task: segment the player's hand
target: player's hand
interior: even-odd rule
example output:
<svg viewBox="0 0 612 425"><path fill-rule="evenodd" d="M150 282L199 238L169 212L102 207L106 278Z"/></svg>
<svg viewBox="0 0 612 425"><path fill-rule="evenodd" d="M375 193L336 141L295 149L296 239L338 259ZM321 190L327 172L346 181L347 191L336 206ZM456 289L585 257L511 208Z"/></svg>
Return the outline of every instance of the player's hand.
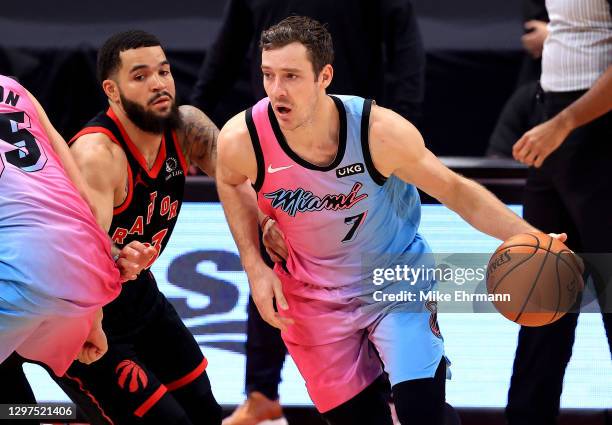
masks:
<svg viewBox="0 0 612 425"><path fill-rule="evenodd" d="M524 23L524 28L530 31L522 36L521 40L524 48L533 58L537 59L542 56L544 42L548 35L548 28L546 22L537 20L531 20Z"/></svg>
<svg viewBox="0 0 612 425"><path fill-rule="evenodd" d="M119 257L116 263L120 271L122 281L134 280L143 269L148 266L151 261L157 253L155 248L146 246L142 243L138 241L132 241L121 249L119 253Z"/></svg>
<svg viewBox="0 0 612 425"><path fill-rule="evenodd" d="M283 293L281 281L273 271L273 270L263 264L253 272L249 273L249 280L251 288L251 295L262 317L266 322L282 331L286 330L287 326L295 323L292 319L281 316L274 308L274 301L276 301L276 305L279 309L286 310L289 308Z"/></svg>
<svg viewBox="0 0 612 425"><path fill-rule="evenodd" d="M284 236L278 225L273 219L268 219L263 229L263 244L268 254L274 262L281 262L287 259L288 253L285 241Z"/></svg>
<svg viewBox="0 0 612 425"><path fill-rule="evenodd" d="M513 155L515 159L529 166L540 167L546 158L562 144L572 130L568 123L557 115L557 116L535 127L524 134L513 147Z"/></svg>
<svg viewBox="0 0 612 425"><path fill-rule="evenodd" d="M87 338L77 357L77 360L85 364L90 364L98 360L107 352L108 348L107 340L104 332L102 328L102 308L96 314L90 333Z"/></svg>
<svg viewBox="0 0 612 425"><path fill-rule="evenodd" d="M558 234L554 233L549 233L548 235L553 238L558 240L564 244L567 239L567 234L565 233Z"/></svg>
<svg viewBox="0 0 612 425"><path fill-rule="evenodd" d="M580 258L580 256L576 254L572 251L573 255L573 258L576 262L577 267L580 274L583 274L585 269L584 261ZM558 234L554 233L549 233L549 236L560 241L560 242L565 243L567 240L567 234L565 233Z"/></svg>

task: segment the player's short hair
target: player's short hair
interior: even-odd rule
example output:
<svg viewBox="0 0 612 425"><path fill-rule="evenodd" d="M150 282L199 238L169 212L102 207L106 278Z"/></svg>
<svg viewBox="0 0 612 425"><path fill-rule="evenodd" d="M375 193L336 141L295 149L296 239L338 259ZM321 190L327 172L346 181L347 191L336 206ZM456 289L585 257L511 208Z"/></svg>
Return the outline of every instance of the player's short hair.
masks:
<svg viewBox="0 0 612 425"><path fill-rule="evenodd" d="M317 21L311 18L303 16L291 16L262 32L259 45L261 50L271 50L283 47L294 42L298 42L302 44L306 47L308 56L312 64L316 79L325 65L333 63L334 55L332 38L326 27Z"/></svg>
<svg viewBox="0 0 612 425"><path fill-rule="evenodd" d="M113 35L105 42L98 52L97 61L97 76L100 83L107 79L118 70L121 64L120 53L127 50L145 47L161 46L160 42L156 36L141 30L132 30L128 31L122 32Z"/></svg>

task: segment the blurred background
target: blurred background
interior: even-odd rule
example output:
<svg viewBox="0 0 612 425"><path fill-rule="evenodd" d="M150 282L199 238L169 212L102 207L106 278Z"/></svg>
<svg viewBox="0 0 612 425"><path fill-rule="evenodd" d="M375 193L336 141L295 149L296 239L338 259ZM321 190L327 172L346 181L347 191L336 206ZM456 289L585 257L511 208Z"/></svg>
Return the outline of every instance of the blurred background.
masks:
<svg viewBox="0 0 612 425"><path fill-rule="evenodd" d="M90 1L59 0L52 2L35 1L26 5L19 2L4 2L0 26L0 72L15 76L38 97L54 124L65 137L70 137L106 103L95 77L96 50L111 33L127 29L139 28L156 34L164 44L182 101L188 101L204 58L220 28L225 0L181 0L179 8L162 1L151 2L108 0L103 3ZM474 156L483 155L498 115L516 85L524 53L521 46L523 14L520 0L487 0L413 0L426 52L426 80L421 130L429 147L438 155ZM219 103L217 111L210 112L219 127L231 115L243 109L244 102L254 100L249 92L248 62L252 59L246 56L241 78Z"/></svg>

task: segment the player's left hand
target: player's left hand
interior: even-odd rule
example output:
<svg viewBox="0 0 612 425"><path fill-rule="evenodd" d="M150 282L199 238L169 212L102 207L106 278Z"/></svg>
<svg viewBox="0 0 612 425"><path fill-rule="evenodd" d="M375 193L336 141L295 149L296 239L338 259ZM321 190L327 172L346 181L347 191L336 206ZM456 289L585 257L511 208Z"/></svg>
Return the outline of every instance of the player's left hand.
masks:
<svg viewBox="0 0 612 425"><path fill-rule="evenodd" d="M77 360L85 364L90 364L100 359L108 350L108 345L106 337L102 327L102 308L96 314L91 330L81 350L77 356Z"/></svg>
<svg viewBox="0 0 612 425"><path fill-rule="evenodd" d="M157 253L156 249L150 246L146 246L142 243L138 241L132 241L121 249L119 253L119 257L116 262L121 274L122 281L132 280L136 278L141 271L146 268Z"/></svg>
<svg viewBox="0 0 612 425"><path fill-rule="evenodd" d="M573 255L573 258L576 262L577 267L580 274L583 274L585 270L585 266L584 261L581 257L572 251ZM566 242L568 238L566 233L557 234L555 233L549 233L549 236L560 241L560 242L564 243Z"/></svg>
<svg viewBox="0 0 612 425"><path fill-rule="evenodd" d="M566 121L557 116L535 127L524 134L513 147L513 155L515 159L529 166L540 167L546 158L560 146L571 132L571 128Z"/></svg>
<svg viewBox="0 0 612 425"><path fill-rule="evenodd" d="M287 259L288 253L283 233L280 229L278 225L273 219L268 219L263 229L263 244L268 254L274 262L281 262Z"/></svg>

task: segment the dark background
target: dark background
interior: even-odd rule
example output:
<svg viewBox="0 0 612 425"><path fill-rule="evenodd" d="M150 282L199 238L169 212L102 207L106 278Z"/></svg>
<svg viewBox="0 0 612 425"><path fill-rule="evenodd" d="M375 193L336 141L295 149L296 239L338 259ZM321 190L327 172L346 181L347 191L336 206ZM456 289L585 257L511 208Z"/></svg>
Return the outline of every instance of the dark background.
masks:
<svg viewBox="0 0 612 425"><path fill-rule="evenodd" d="M27 3L3 2L0 20L0 73L17 76L24 85L38 97L55 125L65 137L69 138L106 103L95 77L95 51L107 37L117 31L133 28L148 30L161 38L171 63L180 98L188 99L203 58L219 27L225 0L181 0L175 3L159 0L143 1L107 0L103 2L64 0L46 2L37 0ZM427 53L427 65L424 116L421 128L428 146L438 155L478 156L483 154L494 124L503 104L515 87L516 78L523 54L520 46L521 26L521 3L517 0L414 0ZM226 114L238 112L234 99L250 97L246 84L238 84L222 106Z"/></svg>

